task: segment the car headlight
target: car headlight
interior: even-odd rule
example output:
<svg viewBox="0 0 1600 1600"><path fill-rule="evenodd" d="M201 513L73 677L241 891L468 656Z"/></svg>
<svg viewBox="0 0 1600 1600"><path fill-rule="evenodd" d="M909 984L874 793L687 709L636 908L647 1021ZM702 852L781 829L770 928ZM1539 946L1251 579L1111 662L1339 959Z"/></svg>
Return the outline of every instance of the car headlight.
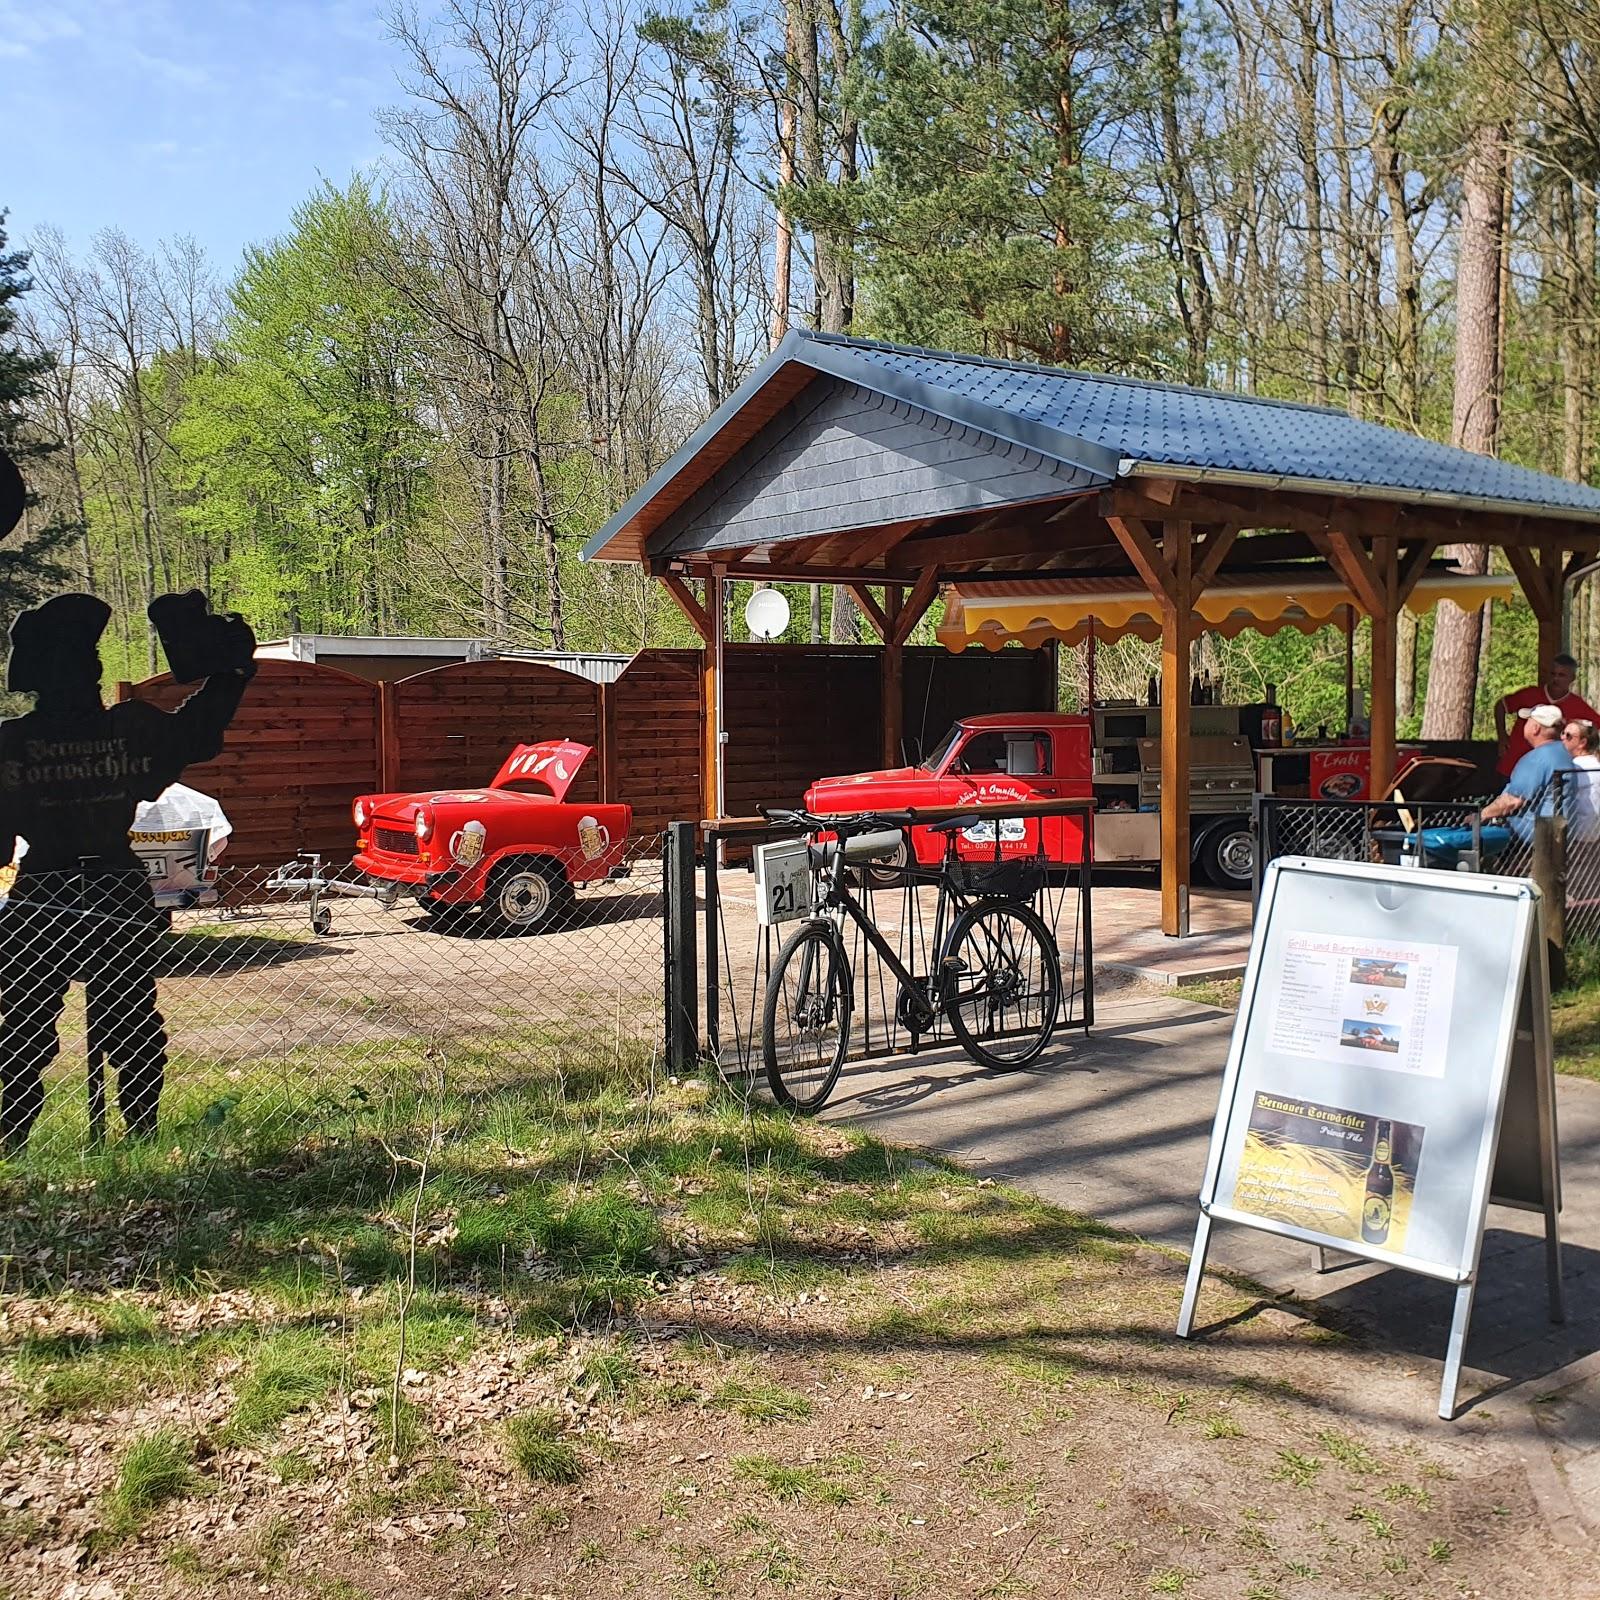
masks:
<svg viewBox="0 0 1600 1600"><path fill-rule="evenodd" d="M420 808L415 815L414 830L416 838L421 842L425 842L430 838L433 831L433 819L430 813Z"/></svg>
<svg viewBox="0 0 1600 1600"><path fill-rule="evenodd" d="M368 818L368 813L364 800L358 797L353 804L353 819L357 829L365 828Z"/></svg>

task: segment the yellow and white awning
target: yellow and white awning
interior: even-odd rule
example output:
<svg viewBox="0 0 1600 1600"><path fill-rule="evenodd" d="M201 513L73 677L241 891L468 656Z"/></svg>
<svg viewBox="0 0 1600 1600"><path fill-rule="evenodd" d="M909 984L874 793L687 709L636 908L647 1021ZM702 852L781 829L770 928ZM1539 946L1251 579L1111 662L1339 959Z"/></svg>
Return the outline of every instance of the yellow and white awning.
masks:
<svg viewBox="0 0 1600 1600"><path fill-rule="evenodd" d="M936 634L946 648L956 652L977 645L993 651L1015 641L1033 648L1053 638L1075 646L1091 634L1104 643L1132 634L1152 643L1161 637L1159 607L1144 586L1120 578L1062 577L950 586L945 592L946 615ZM1290 627L1306 633L1344 619L1355 598L1332 570L1310 567L1269 573L1220 573L1194 603L1196 628L1232 638L1249 629L1269 635ZM1421 615L1447 599L1467 610L1516 593L1514 576L1465 574L1442 570L1423 574L1405 603L1408 610Z"/></svg>

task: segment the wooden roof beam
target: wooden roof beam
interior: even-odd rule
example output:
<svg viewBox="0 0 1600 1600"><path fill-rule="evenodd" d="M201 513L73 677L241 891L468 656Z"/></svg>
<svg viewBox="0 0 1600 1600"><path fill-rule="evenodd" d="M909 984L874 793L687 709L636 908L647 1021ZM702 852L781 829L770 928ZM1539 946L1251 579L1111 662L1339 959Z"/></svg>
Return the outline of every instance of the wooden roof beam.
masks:
<svg viewBox="0 0 1600 1600"><path fill-rule="evenodd" d="M1389 613L1386 583L1375 562L1350 532L1328 531L1312 536L1314 542L1369 616L1382 617Z"/></svg>
<svg viewBox="0 0 1600 1600"><path fill-rule="evenodd" d="M882 642L889 643L892 630L888 616L865 584L854 583L847 586L850 593Z"/></svg>
<svg viewBox="0 0 1600 1600"><path fill-rule="evenodd" d="M922 572L906 599L885 640L886 645L903 646L916 626L938 595L941 577L936 569L930 567Z"/></svg>
<svg viewBox="0 0 1600 1600"><path fill-rule="evenodd" d="M705 609L683 579L673 574L661 574L659 580L681 610L703 642L709 645L712 640L711 621Z"/></svg>
<svg viewBox="0 0 1600 1600"><path fill-rule="evenodd" d="M1152 595L1174 610L1177 604L1177 580L1175 569L1142 520L1129 517L1107 516L1105 520Z"/></svg>

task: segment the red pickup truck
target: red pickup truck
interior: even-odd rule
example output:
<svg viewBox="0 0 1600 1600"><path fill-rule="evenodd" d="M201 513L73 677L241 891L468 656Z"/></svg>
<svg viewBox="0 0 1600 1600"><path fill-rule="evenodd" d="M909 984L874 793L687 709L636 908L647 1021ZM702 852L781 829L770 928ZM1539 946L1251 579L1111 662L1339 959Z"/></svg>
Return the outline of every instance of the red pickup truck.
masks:
<svg viewBox="0 0 1600 1600"><path fill-rule="evenodd" d="M633 815L628 805L567 802L566 795L592 748L569 740L517 745L487 788L418 793L361 795L353 803L353 814L358 836L354 864L373 879L411 893L432 915L442 916L476 906L502 930L533 932L557 925L570 913L575 886L604 878L620 870Z"/></svg>
<svg viewBox="0 0 1600 1600"><path fill-rule="evenodd" d="M1112 788L1105 776L1095 777L1093 720L1084 714L1018 712L961 718L920 765L821 779L806 792L805 809L817 814L960 805L990 807L1010 802L1095 798L1097 785L1105 786L1117 809L1102 818L1060 817L1042 820L1044 853L1053 864L1074 865L1083 860L1086 826L1113 828L1128 820L1151 823L1151 850L1137 859L1156 864L1160 852L1153 814L1129 809L1139 792L1137 776ZM1243 798L1230 794L1205 801L1190 815L1193 858L1203 873L1224 888L1249 887L1253 863L1248 792ZM1000 853L1030 854L1038 848L1040 823L1000 819ZM975 821L958 836L958 848L964 856L993 858L995 821ZM924 828L911 829L911 847L920 863L932 866L942 857L943 839ZM1134 859L1124 847L1101 853L1121 862ZM1236 739L1243 750L1248 774L1248 746Z"/></svg>
<svg viewBox="0 0 1600 1600"><path fill-rule="evenodd" d="M817 780L805 793L805 809L819 815L919 807L990 806L1051 799L1091 799L1093 795L1089 717L1069 714L1024 713L975 716L959 720L920 765ZM1085 817L1063 815L1030 822L999 820L1001 854L1031 854L1038 848L1041 825L1046 858L1058 864L1078 864L1084 857ZM995 847L995 821L977 820L957 835L957 851L973 858L992 859ZM934 865L944 856L944 837L925 828L911 829L911 845L920 864Z"/></svg>

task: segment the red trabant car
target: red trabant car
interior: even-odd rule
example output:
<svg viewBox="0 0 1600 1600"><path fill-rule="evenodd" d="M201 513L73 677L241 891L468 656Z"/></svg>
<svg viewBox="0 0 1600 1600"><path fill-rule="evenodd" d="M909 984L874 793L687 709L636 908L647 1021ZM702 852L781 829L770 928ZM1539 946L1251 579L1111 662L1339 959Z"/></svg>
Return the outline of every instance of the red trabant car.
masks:
<svg viewBox="0 0 1600 1600"><path fill-rule="evenodd" d="M820 779L805 792L804 808L819 815L926 807L995 807L1011 802L1093 798L1091 728L1088 716L1058 713L1019 713L976 716L960 719L924 761L916 766ZM1041 827L1046 859L1069 866L1084 860L1085 817L1062 816L1031 820L999 818L1000 854L1033 854L1039 848ZM973 859L994 859L996 821L983 818L957 834L957 852ZM925 828L911 829L911 845L920 864L935 865L944 857L944 837Z"/></svg>
<svg viewBox="0 0 1600 1600"><path fill-rule="evenodd" d="M424 793L363 795L354 801L353 813L358 835L354 864L373 879L409 892L436 917L476 906L494 923L507 930L537 931L559 923L570 909L575 887L619 872L631 823L631 808L625 804L569 803L565 797L592 748L575 742L553 741L517 746L487 788Z"/></svg>

